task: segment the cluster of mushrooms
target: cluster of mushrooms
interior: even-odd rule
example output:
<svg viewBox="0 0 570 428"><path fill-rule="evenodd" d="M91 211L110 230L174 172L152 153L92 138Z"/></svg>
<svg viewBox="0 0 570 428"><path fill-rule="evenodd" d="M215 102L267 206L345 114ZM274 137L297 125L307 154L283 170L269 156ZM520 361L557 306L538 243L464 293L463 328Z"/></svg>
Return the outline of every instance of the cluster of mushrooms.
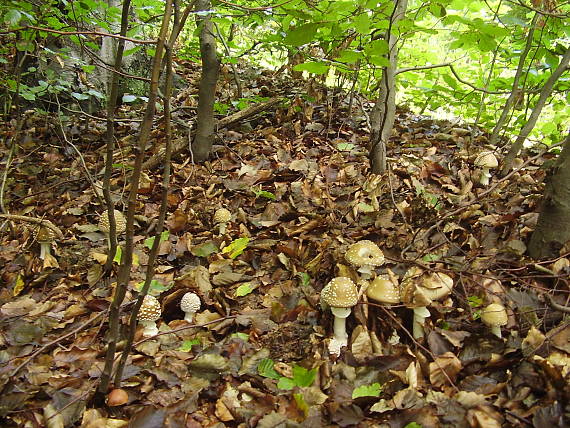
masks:
<svg viewBox="0 0 570 428"><path fill-rule="evenodd" d="M435 302L445 301L451 293L455 282L450 276L441 272L430 272L417 266L411 267L403 277L400 284L390 270L388 275L376 275L375 269L384 264L384 255L376 244L368 240L362 240L350 246L345 255L346 260L358 271L358 285L349 277L337 277L332 279L323 289L321 293L321 305L325 308L330 308L331 312L334 317L333 336L329 343L329 354L339 355L342 347L347 346L348 336L346 329L346 319L350 314L352 308L358 303L360 296L365 293L368 299L383 304L397 304L402 303L407 307L413 310L412 332L414 339L421 339L424 335L424 327L427 319L431 315L428 309ZM491 333L501 338L501 326L507 325L507 314L504 306L499 303L493 303L483 309L481 313L481 321L491 328Z"/></svg>
<svg viewBox="0 0 570 428"><path fill-rule="evenodd" d="M143 326L143 337L150 337L158 334L158 329L156 323L161 318L161 307L159 301L153 296L147 294L144 298L136 320ZM184 294L180 303L180 308L185 314L184 320L190 323L193 321L194 314L200 309L201 301L198 295L192 292Z"/></svg>

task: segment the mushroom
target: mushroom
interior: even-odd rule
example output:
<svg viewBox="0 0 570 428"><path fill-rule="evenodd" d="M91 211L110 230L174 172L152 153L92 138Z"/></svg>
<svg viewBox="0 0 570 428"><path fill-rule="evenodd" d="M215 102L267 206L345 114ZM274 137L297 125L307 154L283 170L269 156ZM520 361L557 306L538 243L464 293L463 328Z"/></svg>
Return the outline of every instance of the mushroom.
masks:
<svg viewBox="0 0 570 428"><path fill-rule="evenodd" d="M350 315L352 306L355 306L358 300L358 291L356 286L350 278L344 277L336 277L331 280L323 289L321 293L321 301L325 304L329 306L334 317L333 338L329 345L329 353L337 355L340 353L340 348L347 345L348 335L346 331L346 318Z"/></svg>
<svg viewBox="0 0 570 428"><path fill-rule="evenodd" d="M188 293L184 294L181 300L180 305L181 310L185 313L185 321L192 323L194 314L199 310L201 305L201 301L198 295L189 291Z"/></svg>
<svg viewBox="0 0 570 428"><path fill-rule="evenodd" d="M444 273L436 272L426 275L421 268L414 266L407 272L402 281L402 300L413 308L414 313L413 318L413 338L418 339L424 336L424 331L425 319L429 317L430 313L427 307L434 301L442 300L450 294L454 284L453 279Z"/></svg>
<svg viewBox="0 0 570 428"><path fill-rule="evenodd" d="M501 326L507 325L508 319L507 313L505 308L502 304L496 303L492 303L483 309L481 313L481 319L483 323L487 326L491 328L491 333L498 337L502 339Z"/></svg>
<svg viewBox="0 0 570 428"><path fill-rule="evenodd" d="M231 213L228 209L224 208L220 208L215 211L213 219L214 224L218 225L219 229L219 234L224 235L226 231L227 224L231 219Z"/></svg>
<svg viewBox="0 0 570 428"><path fill-rule="evenodd" d="M110 247L110 237L109 235L110 231L110 227L108 214L107 210L100 215L98 225L99 229L104 233L107 239L108 247ZM119 210L114 210L114 215L116 227L116 236L123 234L126 230L126 220L123 214Z"/></svg>
<svg viewBox="0 0 570 428"><path fill-rule="evenodd" d="M37 233L36 238L40 245L40 257L43 261L51 256L51 246L55 239L56 235L53 230L45 226L41 226Z"/></svg>
<svg viewBox="0 0 570 428"><path fill-rule="evenodd" d="M161 314L161 309L159 301L154 297L150 295L146 295L140 308L137 318L140 323L144 328L143 333L143 337L149 337L158 334L158 329L156 325L156 321L160 318Z"/></svg>
<svg viewBox="0 0 570 428"><path fill-rule="evenodd" d="M363 240L351 245L348 249L345 255L346 260L357 269L361 273L364 280L372 279L372 269L384 263L384 255L377 245L371 241L367 240Z"/></svg>
<svg viewBox="0 0 570 428"><path fill-rule="evenodd" d="M401 300L399 287L386 276L379 276L374 279L367 288L366 293L367 297L371 300L386 304L398 304Z"/></svg>
<svg viewBox="0 0 570 428"><path fill-rule="evenodd" d="M476 158L474 164L478 167L482 168L481 176L479 181L481 185L486 186L489 184L489 180L491 176L489 169L494 169L498 167L498 161L496 157L493 152L489 151L482 151Z"/></svg>

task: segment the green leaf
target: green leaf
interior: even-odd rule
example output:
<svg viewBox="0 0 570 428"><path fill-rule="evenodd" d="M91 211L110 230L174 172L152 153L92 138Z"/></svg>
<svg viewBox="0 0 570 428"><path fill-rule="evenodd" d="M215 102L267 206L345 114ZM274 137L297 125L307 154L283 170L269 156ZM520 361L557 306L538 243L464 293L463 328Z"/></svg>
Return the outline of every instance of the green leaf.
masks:
<svg viewBox="0 0 570 428"><path fill-rule="evenodd" d="M306 286L308 286L310 283L310 275L305 272L297 272L297 276L299 277L301 281L301 285Z"/></svg>
<svg viewBox="0 0 570 428"><path fill-rule="evenodd" d="M309 406L305 400L303 394L299 393L294 393L293 396L295 400L297 407L302 411L306 418L308 416L309 410Z"/></svg>
<svg viewBox="0 0 570 428"><path fill-rule="evenodd" d="M368 34L370 32L371 22L370 16L368 14L364 13L356 17L353 22L354 27L357 32L364 35Z"/></svg>
<svg viewBox="0 0 570 428"><path fill-rule="evenodd" d="M239 332L229 335L231 336L229 337L234 337L242 340L245 342L247 342L249 339L249 335L245 333Z"/></svg>
<svg viewBox="0 0 570 428"><path fill-rule="evenodd" d="M294 46L300 46L308 43L313 40L320 25L316 23L310 23L308 24L300 25L287 34L283 41L287 44Z"/></svg>
<svg viewBox="0 0 570 428"><path fill-rule="evenodd" d="M194 256L201 257L208 257L209 255L219 251L218 247L216 245L213 241L208 241L201 244L194 246L191 248L191 252Z"/></svg>
<svg viewBox="0 0 570 428"><path fill-rule="evenodd" d="M350 143L338 143L336 146L338 150L343 151L348 151L352 150L355 146L354 144Z"/></svg>
<svg viewBox="0 0 570 428"><path fill-rule="evenodd" d="M379 397L382 390L382 386L378 383L374 383L370 385L363 385L358 387L353 390L352 395L352 400L360 397Z"/></svg>
<svg viewBox="0 0 570 428"><path fill-rule="evenodd" d="M249 238L243 237L244 238L239 238L231 242L228 246L223 248L222 251L223 254L230 253L230 258L234 259L244 252L249 242Z"/></svg>
<svg viewBox="0 0 570 428"><path fill-rule="evenodd" d="M176 350L180 351L185 352L190 352L193 345L198 345L200 344L200 340L198 339L194 339L190 340L184 340L180 347Z"/></svg>
<svg viewBox="0 0 570 428"><path fill-rule="evenodd" d="M117 246L115 254L113 260L114 263L120 264L122 254L122 250L120 246Z"/></svg>
<svg viewBox="0 0 570 428"><path fill-rule="evenodd" d="M313 384L317 371L316 367L315 369L308 370L301 366L295 365L293 367L293 380L296 386L303 387L307 387Z"/></svg>
<svg viewBox="0 0 570 428"><path fill-rule="evenodd" d="M22 15L19 10L14 9L10 9L4 16L3 18L3 22L11 26L16 26L19 22L22 17Z"/></svg>
<svg viewBox="0 0 570 428"><path fill-rule="evenodd" d="M299 64L293 67L293 70L298 71L307 71L307 72L319 75L326 74L330 67L328 64L321 62L312 61Z"/></svg>
<svg viewBox="0 0 570 428"><path fill-rule="evenodd" d="M163 292L168 290L172 288L173 284L165 285L161 283L156 280L151 280L151 281L148 293L154 296L158 296L159 295ZM144 281L137 283L134 287L135 290L140 292L142 289L144 285Z"/></svg>
<svg viewBox="0 0 570 428"><path fill-rule="evenodd" d="M291 379L286 377L280 377L277 386L280 389L287 390L291 390L296 386L295 382Z"/></svg>
<svg viewBox="0 0 570 428"><path fill-rule="evenodd" d="M144 244L148 249L151 249L153 245L155 238L155 236L145 239ZM161 234L160 238L160 242L165 242L169 237L169 231L163 231Z"/></svg>
<svg viewBox="0 0 570 428"><path fill-rule="evenodd" d="M234 293L235 297L242 297L247 295L251 293L255 288L249 283L246 283L239 286Z"/></svg>
<svg viewBox="0 0 570 428"><path fill-rule="evenodd" d="M251 189L257 197L264 197L271 200L276 200L276 197L272 192L266 191L252 187Z"/></svg>
<svg viewBox="0 0 570 428"><path fill-rule="evenodd" d="M483 302L483 299L478 296L469 296L467 300L468 300L469 305L472 307L478 307L482 306Z"/></svg>
<svg viewBox="0 0 570 428"><path fill-rule="evenodd" d="M276 372L274 368L274 364L273 360L269 359L262 359L257 366L257 370L259 375L264 377L277 380L282 377Z"/></svg>
<svg viewBox="0 0 570 428"><path fill-rule="evenodd" d="M72 97L73 97L78 100L85 100L89 99L89 95L84 94L75 92L73 92L71 93Z"/></svg>
<svg viewBox="0 0 570 428"><path fill-rule="evenodd" d="M419 424L415 422L411 422L404 426L404 428L423 428L423 425Z"/></svg>

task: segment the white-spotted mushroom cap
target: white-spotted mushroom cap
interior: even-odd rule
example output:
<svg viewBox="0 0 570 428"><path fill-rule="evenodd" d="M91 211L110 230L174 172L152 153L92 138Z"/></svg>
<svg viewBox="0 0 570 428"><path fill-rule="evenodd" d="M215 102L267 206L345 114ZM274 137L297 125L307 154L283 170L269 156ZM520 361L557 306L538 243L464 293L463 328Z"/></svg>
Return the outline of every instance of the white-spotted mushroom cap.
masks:
<svg viewBox="0 0 570 428"><path fill-rule="evenodd" d="M489 151L484 151L479 153L475 160L474 164L479 167L484 168L498 168L498 161L496 157L493 152Z"/></svg>
<svg viewBox="0 0 570 428"><path fill-rule="evenodd" d="M356 286L350 278L346 277L336 277L331 280L323 289L321 293L321 300L332 308L350 308L356 305L358 301L358 291Z"/></svg>
<svg viewBox="0 0 570 428"><path fill-rule="evenodd" d="M372 266L381 266L384 262L384 254L376 244L368 240L362 240L350 246L345 255L346 260L355 267Z"/></svg>
<svg viewBox="0 0 570 428"><path fill-rule="evenodd" d="M152 336L158 333L158 330L156 326L156 321L160 318L161 314L161 307L159 301L154 297L150 295L146 295L144 298L137 317L138 321L144 326L143 336L147 337Z"/></svg>
<svg viewBox="0 0 570 428"><path fill-rule="evenodd" d="M496 303L492 303L483 309L481 313L481 321L486 325L491 328L492 333L501 339L501 332L500 328L508 323L508 316L505 308L502 304Z"/></svg>
<svg viewBox="0 0 570 428"><path fill-rule="evenodd" d="M370 284L366 290L367 297L372 300L377 302L391 304L398 304L401 300L400 295L400 291L398 285L393 283L390 279L383 277L379 276L374 279Z"/></svg>
<svg viewBox="0 0 570 428"><path fill-rule="evenodd" d="M184 294L181 300L180 305L181 310L185 313L185 320L189 322L193 322L193 315L199 310L201 305L201 301L198 295L191 292L189 292Z"/></svg>
<svg viewBox="0 0 570 428"><path fill-rule="evenodd" d="M220 208L215 211L213 219L215 224L228 223L231 219L231 213L228 209L224 208Z"/></svg>
<svg viewBox="0 0 570 428"><path fill-rule="evenodd" d="M119 210L114 210L114 215L116 226L116 231L117 235L123 234L126 230L126 220L123 214ZM98 226L101 231L107 235L109 234L110 229L108 213L109 212L105 211L100 215Z"/></svg>

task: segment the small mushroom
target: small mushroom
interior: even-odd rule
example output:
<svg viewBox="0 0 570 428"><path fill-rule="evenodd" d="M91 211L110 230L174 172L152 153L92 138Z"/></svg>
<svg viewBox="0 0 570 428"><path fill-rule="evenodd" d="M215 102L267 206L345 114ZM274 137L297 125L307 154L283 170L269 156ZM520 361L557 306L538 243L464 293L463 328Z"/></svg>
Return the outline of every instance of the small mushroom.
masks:
<svg viewBox="0 0 570 428"><path fill-rule="evenodd" d="M219 235L224 235L225 234L228 222L230 222L231 218L231 213L228 209L224 208L220 208L215 211L213 219L214 223L219 227Z"/></svg>
<svg viewBox="0 0 570 428"><path fill-rule="evenodd" d="M368 298L374 301L385 304L396 304L401 301L399 286L385 276L378 276L371 282L366 291L366 294Z"/></svg>
<svg viewBox="0 0 570 428"><path fill-rule="evenodd" d="M56 235L53 230L45 226L41 226L38 231L36 238L40 246L40 257L43 261L51 256L51 246L55 239Z"/></svg>
<svg viewBox="0 0 570 428"><path fill-rule="evenodd" d="M424 336L424 331L425 319L429 317L430 313L427 307L434 301L442 300L450 294L454 284L453 279L444 273L438 272L434 272L430 274L425 274L422 268L414 266L407 272L402 281L402 299L408 306L413 308L414 313L413 318L413 338L418 339Z"/></svg>
<svg viewBox="0 0 570 428"><path fill-rule="evenodd" d="M107 210L100 215L98 225L99 229L104 233L107 239L108 246L110 247L110 237L109 235L110 231L110 227L108 214ZM126 220L123 214L119 210L114 210L114 215L116 227L116 235L118 236L122 234L126 231Z"/></svg>
<svg viewBox="0 0 570 428"><path fill-rule="evenodd" d="M345 255L346 260L358 270L358 272L362 274L362 279L367 280L372 278L374 268L383 264L384 262L384 254L376 244L368 240L363 240L351 245L348 249Z"/></svg>
<svg viewBox="0 0 570 428"><path fill-rule="evenodd" d="M321 293L321 301L328 306L329 306L334 317L333 334L333 338L329 345L329 353L339 355L341 346L346 346L348 337L346 330L346 318L351 314L351 308L357 304L358 298L358 291L356 286L350 278L344 277L336 277L331 280L323 289Z"/></svg>
<svg viewBox="0 0 570 428"><path fill-rule="evenodd" d="M198 295L189 291L188 293L184 294L181 300L180 305L181 310L185 313L185 321L192 323L194 314L199 310L201 305L201 301Z"/></svg>
<svg viewBox="0 0 570 428"><path fill-rule="evenodd" d="M507 313L505 308L502 304L496 303L492 303L483 309L481 315L481 319L483 323L487 326L491 328L491 333L498 337L502 339L501 326L507 325L508 319Z"/></svg>
<svg viewBox="0 0 570 428"><path fill-rule="evenodd" d="M146 295L140 308L137 318L140 323L144 328L143 333L143 337L150 337L158 334L158 329L156 325L156 321L160 318L161 314L161 309L159 301L154 297L150 295Z"/></svg>
<svg viewBox="0 0 570 428"><path fill-rule="evenodd" d="M489 184L489 180L491 176L489 170L494 169L498 167L498 161L496 157L493 152L489 151L482 151L476 158L474 164L478 167L482 168L481 176L479 181L481 185L486 186Z"/></svg>

